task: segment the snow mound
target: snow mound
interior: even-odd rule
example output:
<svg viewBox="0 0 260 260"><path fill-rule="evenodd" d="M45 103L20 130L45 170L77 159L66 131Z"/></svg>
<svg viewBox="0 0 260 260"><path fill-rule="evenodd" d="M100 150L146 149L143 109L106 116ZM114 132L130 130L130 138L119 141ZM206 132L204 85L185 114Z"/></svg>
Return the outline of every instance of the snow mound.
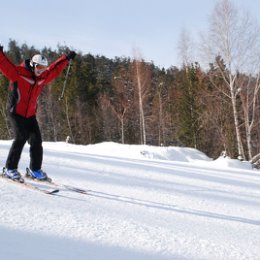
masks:
<svg viewBox="0 0 260 260"><path fill-rule="evenodd" d="M165 160L185 162L190 162L196 160L203 160L210 161L211 159L201 152L197 150L192 148L172 147L162 147L146 145L128 145L111 142L104 142L99 144L89 145L85 147L85 152L97 154L98 153L107 156L113 156L126 158L137 159L146 159Z"/></svg>
<svg viewBox="0 0 260 260"><path fill-rule="evenodd" d="M209 157L202 152L194 148L180 147L175 147L171 146L167 147L162 147L147 145L131 145L123 144L112 142L104 142L96 144L86 145L78 145L70 144L63 142L54 143L50 142L44 142L44 148L54 149L58 151L68 151L77 153L92 154L98 154L103 156L143 160L151 159L152 160L158 160L176 162L192 163L198 166L212 167L216 168L232 168L236 169L239 168L247 170L251 170L253 168L249 162L243 162L235 159L231 159L228 157L224 157L222 156L215 160Z"/></svg>
<svg viewBox="0 0 260 260"><path fill-rule="evenodd" d="M96 155L97 154L102 156L122 158L141 160L153 160L173 162L186 163L191 163L195 165L210 168L230 168L237 169L252 170L252 165L248 162L221 156L218 159L214 160L206 155L202 152L194 148L180 147L168 146L170 147L163 147L147 145L133 145L123 144L112 142L104 142L96 144L84 145L79 145L71 144L64 142L43 142L44 149L54 150L58 152L65 152ZM12 141L1 141L2 146L10 147Z"/></svg>
<svg viewBox="0 0 260 260"><path fill-rule="evenodd" d="M252 168L252 164L247 161L241 161L237 159L232 159L228 157L224 157L222 156L212 162L212 165L214 165L220 168L235 168L240 169L251 170Z"/></svg>

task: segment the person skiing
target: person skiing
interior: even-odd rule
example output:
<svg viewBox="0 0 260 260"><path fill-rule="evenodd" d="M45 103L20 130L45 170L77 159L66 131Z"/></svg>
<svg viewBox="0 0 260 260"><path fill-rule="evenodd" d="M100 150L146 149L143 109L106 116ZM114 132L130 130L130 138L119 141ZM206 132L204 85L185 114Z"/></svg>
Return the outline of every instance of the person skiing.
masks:
<svg viewBox="0 0 260 260"><path fill-rule="evenodd" d="M41 132L36 118L37 106L37 100L44 86L59 76L69 63L70 60L75 58L76 54L74 51L70 51L69 53L58 58L55 62L48 66L48 60L43 55L37 54L30 59L25 60L21 65L14 65L7 57L3 51L3 46L0 44L0 71L10 82L10 87L8 111L11 125L14 135L14 139L9 152L3 172L4 176L13 180L21 180L22 178L18 170L18 165L24 145L28 141L30 148L30 164L26 174L29 177L40 180L47 180L49 179L47 175L42 169L43 152Z"/></svg>

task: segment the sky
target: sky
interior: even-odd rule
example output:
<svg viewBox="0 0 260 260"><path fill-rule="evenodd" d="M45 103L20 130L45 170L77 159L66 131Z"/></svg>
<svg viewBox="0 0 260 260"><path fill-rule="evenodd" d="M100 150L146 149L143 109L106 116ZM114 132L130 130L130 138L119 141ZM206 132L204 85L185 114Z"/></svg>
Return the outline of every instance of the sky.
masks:
<svg viewBox="0 0 260 260"><path fill-rule="evenodd" d="M178 66L178 42L182 31L184 30L190 33L192 38L207 30L209 19L217 0L94 0L46 0L42 1L28 0L10 0L1 2L0 31L0 43L7 49L9 39L16 40L20 46L25 43L29 46L33 46L38 49L45 47L56 49L58 45L65 45L83 54L103 55L109 58L120 57L132 57L136 49L146 61L152 61L156 66L168 68L173 65ZM253 17L257 18L257 13L260 8L260 0L233 0L238 7L248 10Z"/></svg>

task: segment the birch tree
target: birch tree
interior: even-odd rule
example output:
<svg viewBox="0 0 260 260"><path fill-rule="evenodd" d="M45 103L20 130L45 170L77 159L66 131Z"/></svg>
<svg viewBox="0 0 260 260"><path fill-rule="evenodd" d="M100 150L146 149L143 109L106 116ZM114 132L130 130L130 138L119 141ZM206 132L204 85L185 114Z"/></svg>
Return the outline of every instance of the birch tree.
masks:
<svg viewBox="0 0 260 260"><path fill-rule="evenodd" d="M133 61L132 68L133 81L134 85L136 94L138 102L139 114L140 134L141 144L146 144L147 137L146 134L145 109L145 106L147 106L147 102L149 93L149 91L151 84L151 70L150 65L145 63L143 60L137 58Z"/></svg>
<svg viewBox="0 0 260 260"><path fill-rule="evenodd" d="M256 22L243 10L238 10L230 0L220 0L217 3L210 18L209 30L203 37L203 42L202 47L207 61L211 62L216 59L216 61L224 60L221 62L215 62L215 65L221 74L226 86L228 90L225 94L230 98L232 106L234 125L236 136L238 155L241 159L246 159L246 153L243 142L241 128L245 123L245 118L241 118L239 112L242 106L238 103L241 86L238 76L242 73L251 74L252 70L259 67L259 60L254 57L259 56L259 45L260 39L259 28ZM251 97L252 98L259 93L257 89ZM250 127L248 133L247 138L249 138L250 132ZM255 106L251 106L251 109L255 109ZM252 114L252 110L246 112ZM249 76L248 81L252 80ZM214 78L212 82L214 86ZM254 120L250 122L254 124ZM247 85L251 87L253 85ZM250 149L250 146L246 148Z"/></svg>

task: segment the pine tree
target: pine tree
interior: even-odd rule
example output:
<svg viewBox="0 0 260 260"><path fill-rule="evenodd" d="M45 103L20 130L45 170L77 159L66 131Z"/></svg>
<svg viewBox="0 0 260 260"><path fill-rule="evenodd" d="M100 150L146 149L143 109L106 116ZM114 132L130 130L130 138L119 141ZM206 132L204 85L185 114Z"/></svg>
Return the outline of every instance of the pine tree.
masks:
<svg viewBox="0 0 260 260"><path fill-rule="evenodd" d="M179 101L180 121L181 126L179 132L179 138L184 145L187 146L196 148L198 147L200 126L199 123L200 113L200 109L198 101L199 85L197 74L199 69L198 64L193 64L184 67L181 73L182 75L182 79L180 85L180 93L181 93Z"/></svg>

